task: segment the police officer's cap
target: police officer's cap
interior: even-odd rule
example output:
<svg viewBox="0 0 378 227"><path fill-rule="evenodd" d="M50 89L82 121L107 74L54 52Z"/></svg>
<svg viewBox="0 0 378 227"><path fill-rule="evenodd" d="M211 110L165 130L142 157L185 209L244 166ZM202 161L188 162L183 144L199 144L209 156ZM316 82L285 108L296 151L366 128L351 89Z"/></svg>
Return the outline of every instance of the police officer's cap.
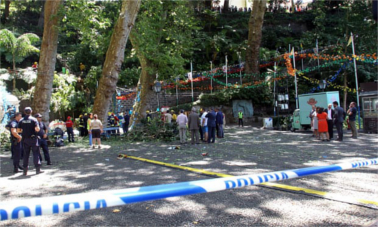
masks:
<svg viewBox="0 0 378 227"><path fill-rule="evenodd" d="M30 107L25 107L24 111L25 111L29 110L32 111L32 108Z"/></svg>
<svg viewBox="0 0 378 227"><path fill-rule="evenodd" d="M38 113L33 116L36 118L41 118L42 116L42 115Z"/></svg>

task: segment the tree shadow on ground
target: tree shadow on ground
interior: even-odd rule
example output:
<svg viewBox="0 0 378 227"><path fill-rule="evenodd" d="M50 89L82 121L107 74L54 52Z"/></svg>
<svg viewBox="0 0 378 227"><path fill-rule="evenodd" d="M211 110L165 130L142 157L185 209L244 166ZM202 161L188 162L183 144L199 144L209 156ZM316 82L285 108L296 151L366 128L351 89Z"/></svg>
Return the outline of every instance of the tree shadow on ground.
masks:
<svg viewBox="0 0 378 227"><path fill-rule="evenodd" d="M211 177L128 159L118 160L117 155L122 153L154 160L234 175L254 174L359 160L363 158L374 158L377 154L372 141L378 139L376 135L361 136L358 141L347 139L342 143L322 143L311 139L308 133L298 133L271 131L247 127L242 129L230 128L234 131L241 130L235 138L226 130L226 139L216 139L216 144L202 144L198 146L185 145L179 150L167 149L178 143L137 143L125 144L120 141L104 141L104 149L91 150L81 144L71 144L67 147L51 149L51 155L56 164L45 168L46 172L40 175L32 175L27 179L21 179L19 175L12 175L9 163L4 164L9 156L1 155L2 163L0 185L4 201L20 198L30 198L119 189L206 179ZM265 226L278 225L293 226L314 225L318 226L341 225L359 225L372 220L376 215L376 211L369 209L323 199L261 187L252 186L246 188L139 203L116 208L120 209L120 213L113 213L113 207L96 210L2 222L6 225L35 225L41 221L47 226L96 225L113 226L117 225L162 226L185 226L254 225ZM372 195L378 186L378 181L375 177L378 168L372 167L317 175L284 181L279 183L324 191L335 192L356 197L376 199ZM209 156L201 156L205 151Z"/></svg>

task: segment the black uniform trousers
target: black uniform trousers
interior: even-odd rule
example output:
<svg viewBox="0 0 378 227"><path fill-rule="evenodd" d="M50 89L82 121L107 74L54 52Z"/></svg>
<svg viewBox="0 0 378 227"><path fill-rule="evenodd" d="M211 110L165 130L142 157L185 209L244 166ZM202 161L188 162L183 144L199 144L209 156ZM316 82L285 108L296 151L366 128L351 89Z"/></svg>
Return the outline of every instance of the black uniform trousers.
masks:
<svg viewBox="0 0 378 227"><path fill-rule="evenodd" d="M51 162L49 154L48 145L46 140L44 139L38 139L39 147L41 151L42 148L44 155L45 161L47 161L47 163L51 163ZM39 153L39 158L42 163L42 156L40 151Z"/></svg>
<svg viewBox="0 0 378 227"><path fill-rule="evenodd" d="M122 123L124 124L122 125L123 127L123 131L125 135L128 131L129 125L129 124Z"/></svg>
<svg viewBox="0 0 378 227"><path fill-rule="evenodd" d="M203 140L203 134L202 127L199 127L200 139L202 142Z"/></svg>
<svg viewBox="0 0 378 227"><path fill-rule="evenodd" d="M32 151L33 158L33 162L35 166L35 167L39 167L41 164L39 157L39 147L38 140L35 136L35 138L24 138L24 142L23 146L24 150L23 165L24 168L28 168L30 152Z"/></svg>
<svg viewBox="0 0 378 227"><path fill-rule="evenodd" d="M328 127L329 137L331 139L333 139L333 120L327 120Z"/></svg>
<svg viewBox="0 0 378 227"><path fill-rule="evenodd" d="M11 151L11 159L13 159L13 155L14 153L13 148L14 150L13 144L12 142ZM10 138L10 141L12 141L12 135Z"/></svg>
<svg viewBox="0 0 378 227"><path fill-rule="evenodd" d="M12 142L13 158L13 164L15 168L18 168L21 157L22 149L21 142Z"/></svg>
<svg viewBox="0 0 378 227"><path fill-rule="evenodd" d="M239 128L241 124L242 128L243 126L243 119L241 118L239 118Z"/></svg>
<svg viewBox="0 0 378 227"><path fill-rule="evenodd" d="M72 142L70 141L74 142L74 137L73 128L71 127L67 127L67 131L68 137L69 142Z"/></svg>
<svg viewBox="0 0 378 227"><path fill-rule="evenodd" d="M80 137L84 137L85 136L84 133L85 135L85 130L83 126L79 126L79 135Z"/></svg>

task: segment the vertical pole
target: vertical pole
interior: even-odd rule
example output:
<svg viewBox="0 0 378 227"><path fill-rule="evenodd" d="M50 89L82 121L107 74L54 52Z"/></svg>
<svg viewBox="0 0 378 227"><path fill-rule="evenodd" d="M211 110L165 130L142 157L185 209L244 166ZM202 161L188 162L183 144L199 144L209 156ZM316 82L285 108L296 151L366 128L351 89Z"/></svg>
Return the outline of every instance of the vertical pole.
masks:
<svg viewBox="0 0 378 227"><path fill-rule="evenodd" d="M297 83L296 70L295 55L294 46L293 48L293 52L292 50L293 56L293 63L295 75L294 74L295 78L295 95L296 105L296 109L298 109L298 98Z"/></svg>
<svg viewBox="0 0 378 227"><path fill-rule="evenodd" d="M354 38L352 32L351 35L352 44L353 56L354 67L355 75L356 88L357 102L358 117L358 121L359 129L361 129L360 120L360 105L359 101L358 84L358 78L357 73L356 58L355 53Z"/></svg>
<svg viewBox="0 0 378 227"><path fill-rule="evenodd" d="M301 69L303 72L304 68L303 57L301 60ZM301 54L303 54L303 47L301 43Z"/></svg>
<svg viewBox="0 0 378 227"><path fill-rule="evenodd" d="M191 86L192 100L192 104L194 101L193 86L193 69L192 60L191 62Z"/></svg>
<svg viewBox="0 0 378 227"><path fill-rule="evenodd" d="M318 58L317 57L318 66L318 70L319 68L320 63L319 60L319 52L318 43L318 39L316 39L316 46Z"/></svg>
<svg viewBox="0 0 378 227"><path fill-rule="evenodd" d="M160 111L160 107L159 98L159 94L160 93L156 92L158 105L157 111Z"/></svg>
<svg viewBox="0 0 378 227"><path fill-rule="evenodd" d="M225 58L226 62L226 89L228 86L228 67L227 56L227 54Z"/></svg>
<svg viewBox="0 0 378 227"><path fill-rule="evenodd" d="M275 94L276 86L276 79L275 81L276 75L276 62L274 62L274 103L273 101L274 107L274 116L276 116L276 106L277 106L275 98L276 98Z"/></svg>
<svg viewBox="0 0 378 227"><path fill-rule="evenodd" d="M238 52L239 57L239 61L240 73L240 85L242 85L242 77L241 70L242 72L241 58L241 52Z"/></svg>
<svg viewBox="0 0 378 227"><path fill-rule="evenodd" d="M210 61L211 67L210 76L211 74L211 95L212 93L213 88L213 84L212 81L213 83L213 78L212 65L212 61Z"/></svg>
<svg viewBox="0 0 378 227"><path fill-rule="evenodd" d="M176 104L178 108L178 87L179 77L176 77Z"/></svg>

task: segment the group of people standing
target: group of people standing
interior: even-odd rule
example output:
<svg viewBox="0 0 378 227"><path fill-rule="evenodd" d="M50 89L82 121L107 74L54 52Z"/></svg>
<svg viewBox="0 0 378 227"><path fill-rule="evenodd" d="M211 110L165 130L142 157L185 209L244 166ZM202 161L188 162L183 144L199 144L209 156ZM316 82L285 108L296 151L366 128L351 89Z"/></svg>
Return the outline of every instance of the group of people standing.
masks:
<svg viewBox="0 0 378 227"><path fill-rule="evenodd" d="M178 125L179 131L180 140L180 144L186 144L186 132L188 128L191 135L191 143L192 145L200 143L200 140L206 143L215 143L215 137L219 138L223 138L224 136L223 126L224 122L224 115L218 108L214 108L206 109L207 108L200 109L199 114L197 108L193 107L189 115L185 115L185 111L180 109L180 113L177 117L176 121Z"/></svg>
<svg viewBox="0 0 378 227"><path fill-rule="evenodd" d="M42 115L38 113L33 118L31 106L24 109L24 117L21 112L15 113L13 120L10 122L9 126L11 133L11 147L14 170L14 173L18 173L19 169L23 171L23 175L27 175L29 163L29 156L32 151L33 160L36 170L36 174L42 173L41 169L42 157L40 150L41 148L43 151L45 160L47 163L47 165L53 165L50 158L49 151L47 141L47 129L46 125L42 121ZM23 167L20 166L20 162L21 158L23 161Z"/></svg>
<svg viewBox="0 0 378 227"><path fill-rule="evenodd" d="M325 141L329 141L333 139L333 127L336 126L338 136L336 140L339 141L343 141L343 124L346 117L348 115L349 123L351 128L352 134L352 138L357 139L357 131L355 122L357 111L355 102L351 102L349 108L346 113L343 108L339 106L339 102L335 101L333 103L328 104L328 108L317 107L313 105L309 116L311 119L311 126L314 132L312 136L320 140Z"/></svg>
<svg viewBox="0 0 378 227"><path fill-rule="evenodd" d="M101 135L103 132L103 126L102 122L98 119L98 115L90 113L90 114L85 113L84 116L80 114L79 123L79 136L83 137L87 135L89 136L89 145L93 148L95 148L95 144L97 143L99 150L101 147ZM67 130L68 138L69 142L73 142L75 141L74 137L74 133L73 130L74 124L72 121L70 116L68 116L66 121L65 123Z"/></svg>

